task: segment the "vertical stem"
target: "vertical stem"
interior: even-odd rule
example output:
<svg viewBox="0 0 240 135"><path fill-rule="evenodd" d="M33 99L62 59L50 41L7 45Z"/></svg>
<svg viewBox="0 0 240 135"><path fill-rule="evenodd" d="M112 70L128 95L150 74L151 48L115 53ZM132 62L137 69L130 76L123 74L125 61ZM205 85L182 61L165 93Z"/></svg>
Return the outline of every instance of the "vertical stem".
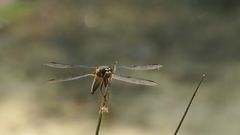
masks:
<svg viewBox="0 0 240 135"><path fill-rule="evenodd" d="M108 88L109 84L107 84L107 87L106 85L104 93L102 97L102 101L100 105L99 115L98 122L96 130L95 135L99 135L101 125L103 114L108 111L108 95L109 97L108 92Z"/></svg>
<svg viewBox="0 0 240 135"><path fill-rule="evenodd" d="M203 74L201 79L199 83L192 96L186 109L184 113L178 126L176 130L175 131L174 135L178 135L177 134L184 120L189 109L196 94L205 76L205 74Z"/></svg>
<svg viewBox="0 0 240 135"><path fill-rule="evenodd" d="M103 114L101 110L99 113L99 115L98 122L96 130L95 135L99 135L100 128Z"/></svg>

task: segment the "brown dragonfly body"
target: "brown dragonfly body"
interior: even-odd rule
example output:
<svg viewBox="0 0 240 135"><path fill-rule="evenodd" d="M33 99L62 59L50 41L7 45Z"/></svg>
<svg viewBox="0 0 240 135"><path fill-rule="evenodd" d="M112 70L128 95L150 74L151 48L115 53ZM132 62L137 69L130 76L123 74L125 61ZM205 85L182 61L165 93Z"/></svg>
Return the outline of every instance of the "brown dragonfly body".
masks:
<svg viewBox="0 0 240 135"><path fill-rule="evenodd" d="M101 67L97 67L96 70L94 74L95 74L95 78L93 82L91 90L91 94L95 94L94 93L99 87L99 85L101 90L104 84L105 88L109 82L110 84L110 78L112 77L113 69L111 67L107 66L99 66Z"/></svg>
<svg viewBox="0 0 240 135"><path fill-rule="evenodd" d="M63 64L54 62L50 62L45 64L44 65L55 68L60 68L64 69L69 68L95 68L95 70L93 73L80 75L70 77L66 78L58 79L52 79L48 81L51 83L63 82L67 81L76 80L85 77L90 76L94 76L94 78L91 89L91 94L95 94L94 93L99 87L101 91L103 86L105 87L110 84L111 79L114 79L122 81L129 83L136 84L152 86L157 85L157 83L151 80L142 79L138 78L131 77L129 76L119 75L115 73L116 67L116 65L112 66L102 66L94 67L83 65L77 65ZM162 65L156 64L151 64L147 65L139 65L125 66L121 66L117 67L120 68L132 70L149 70L158 69L162 67Z"/></svg>

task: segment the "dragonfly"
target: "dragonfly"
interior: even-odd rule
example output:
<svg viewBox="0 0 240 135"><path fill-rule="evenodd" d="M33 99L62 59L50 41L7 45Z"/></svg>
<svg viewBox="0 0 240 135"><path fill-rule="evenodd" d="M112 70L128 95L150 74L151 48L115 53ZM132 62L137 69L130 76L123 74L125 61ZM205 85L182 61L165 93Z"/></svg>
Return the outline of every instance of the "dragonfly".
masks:
<svg viewBox="0 0 240 135"><path fill-rule="evenodd" d="M45 64L44 65L49 67L61 69L78 68L95 69L90 73L84 74L68 77L67 78L53 79L49 80L49 83L54 83L70 81L79 79L90 76L94 77L91 88L91 94L94 94L96 90L100 89L101 90L103 86L106 87L111 81L111 79L113 79L129 83L141 85L153 86L157 85L157 83L151 80L143 79L129 76L117 74L115 72L117 67L118 68L119 68L131 70L150 70L159 69L163 66L159 64L156 64L140 65L120 66L116 66L116 64L113 66L92 66L82 65L66 64L54 62L49 62Z"/></svg>

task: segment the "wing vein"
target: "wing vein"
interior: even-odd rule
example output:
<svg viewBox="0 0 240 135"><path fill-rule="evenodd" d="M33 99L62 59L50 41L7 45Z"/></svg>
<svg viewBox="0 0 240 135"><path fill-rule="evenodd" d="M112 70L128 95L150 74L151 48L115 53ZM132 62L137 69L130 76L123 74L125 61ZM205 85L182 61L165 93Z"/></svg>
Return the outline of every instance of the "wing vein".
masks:
<svg viewBox="0 0 240 135"><path fill-rule="evenodd" d="M95 76L92 74L83 74L85 75L81 75L64 78L54 79L49 80L49 83L55 83L69 81L80 79L88 76Z"/></svg>
<svg viewBox="0 0 240 135"><path fill-rule="evenodd" d="M66 64L54 62L49 62L43 65L54 68L60 68L64 69L69 68L97 68L95 67L83 65L78 65L70 64Z"/></svg>
<svg viewBox="0 0 240 135"><path fill-rule="evenodd" d="M126 76L114 74L112 76L113 80L114 79L130 83L135 84L139 84L144 85L153 86L157 85L157 83L151 80L142 79L138 78L130 77L131 76Z"/></svg>
<svg viewBox="0 0 240 135"><path fill-rule="evenodd" d="M147 65L137 65L123 66L118 67L121 68L132 70L150 70L159 69L164 66L160 65L161 64L149 64Z"/></svg>

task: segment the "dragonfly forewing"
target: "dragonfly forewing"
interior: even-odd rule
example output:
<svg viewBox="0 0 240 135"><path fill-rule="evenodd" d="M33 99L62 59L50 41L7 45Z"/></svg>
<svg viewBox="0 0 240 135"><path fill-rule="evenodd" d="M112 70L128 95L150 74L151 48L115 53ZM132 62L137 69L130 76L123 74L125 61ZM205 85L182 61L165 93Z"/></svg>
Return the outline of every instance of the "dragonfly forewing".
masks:
<svg viewBox="0 0 240 135"><path fill-rule="evenodd" d="M124 66L119 66L119 68L122 68L132 70L150 70L159 69L164 66L160 65L161 64L149 64L147 65L138 65Z"/></svg>
<svg viewBox="0 0 240 135"><path fill-rule="evenodd" d="M92 66L81 65L67 64L60 63L54 62L50 62L43 65L45 65L46 66L56 68L60 68L64 69L69 68L97 68Z"/></svg>
<svg viewBox="0 0 240 135"><path fill-rule="evenodd" d="M88 76L95 76L92 74L85 74L83 75L74 76L70 77L57 79L53 79L49 80L49 83L55 83L69 81L80 79Z"/></svg>
<svg viewBox="0 0 240 135"><path fill-rule="evenodd" d="M138 84L143 85L153 86L157 85L157 83L151 80L148 80L136 78L128 76L119 75L115 74L113 74L112 77L114 79L130 83L134 84Z"/></svg>

